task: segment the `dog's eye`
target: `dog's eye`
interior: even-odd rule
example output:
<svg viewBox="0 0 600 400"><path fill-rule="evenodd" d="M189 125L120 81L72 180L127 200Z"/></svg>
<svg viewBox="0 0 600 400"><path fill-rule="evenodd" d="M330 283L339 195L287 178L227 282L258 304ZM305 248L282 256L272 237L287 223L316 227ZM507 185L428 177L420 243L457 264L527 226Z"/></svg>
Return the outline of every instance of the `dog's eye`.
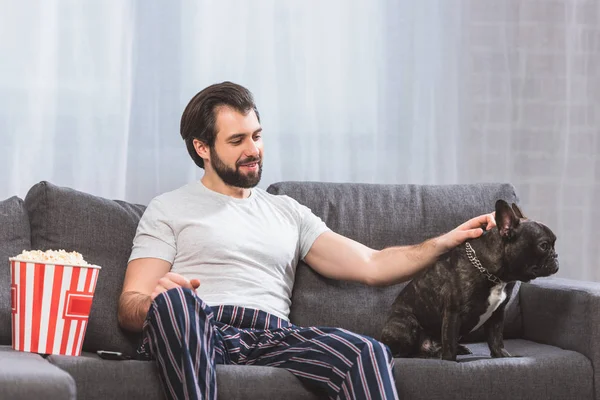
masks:
<svg viewBox="0 0 600 400"><path fill-rule="evenodd" d="M542 242L540 245L540 246L543 251L547 251L549 248L549 244L546 242Z"/></svg>

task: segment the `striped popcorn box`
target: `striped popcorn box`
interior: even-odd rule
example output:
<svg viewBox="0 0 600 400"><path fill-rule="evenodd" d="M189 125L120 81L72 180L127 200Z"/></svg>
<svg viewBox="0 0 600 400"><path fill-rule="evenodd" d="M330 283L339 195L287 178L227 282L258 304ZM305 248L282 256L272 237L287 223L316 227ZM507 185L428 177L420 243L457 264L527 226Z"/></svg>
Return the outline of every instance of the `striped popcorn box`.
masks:
<svg viewBox="0 0 600 400"><path fill-rule="evenodd" d="M20 260L16 258L10 258L11 270L12 339L12 348L18 351L31 352L43 354L72 355L76 356L80 355L100 267L93 265L82 266L66 265L43 261Z"/></svg>

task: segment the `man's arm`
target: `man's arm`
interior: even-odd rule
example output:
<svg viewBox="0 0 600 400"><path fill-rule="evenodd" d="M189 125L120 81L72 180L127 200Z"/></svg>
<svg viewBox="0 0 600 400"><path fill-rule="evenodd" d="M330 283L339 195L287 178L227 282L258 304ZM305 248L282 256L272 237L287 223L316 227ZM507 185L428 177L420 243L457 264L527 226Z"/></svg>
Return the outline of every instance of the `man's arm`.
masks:
<svg viewBox="0 0 600 400"><path fill-rule="evenodd" d="M161 259L153 258L141 258L133 260L128 264L125 277L122 293L120 297L118 313L119 324L125 329L137 332L141 331L145 319L153 299L152 294L159 280L169 272L171 268L171 263Z"/></svg>
<svg viewBox="0 0 600 400"><path fill-rule="evenodd" d="M194 290L199 287L200 283L196 278L190 281L181 275L168 271L170 271L172 264L164 260L156 258L141 258L133 260L128 264L122 292L119 302L118 317L120 326L127 330L137 332L141 331L152 301L160 294L170 289L178 287L184 287Z"/></svg>
<svg viewBox="0 0 600 400"><path fill-rule="evenodd" d="M323 233L317 238L304 259L306 263L322 275L333 279L355 281L373 285L390 285L411 279L414 275L435 262L439 256L469 239L479 237L483 232L481 226L486 223L486 229L490 229L495 225L494 214L486 214L474 218L445 234L416 245L392 247L378 251L331 231Z"/></svg>

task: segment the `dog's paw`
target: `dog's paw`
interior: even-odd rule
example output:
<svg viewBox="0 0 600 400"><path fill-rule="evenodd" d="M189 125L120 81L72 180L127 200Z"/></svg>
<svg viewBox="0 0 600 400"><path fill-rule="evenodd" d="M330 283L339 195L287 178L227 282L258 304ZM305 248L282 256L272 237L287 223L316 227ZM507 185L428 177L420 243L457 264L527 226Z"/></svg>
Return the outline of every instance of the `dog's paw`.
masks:
<svg viewBox="0 0 600 400"><path fill-rule="evenodd" d="M460 355L469 355L473 354L471 350L467 347L459 344L457 347L457 354Z"/></svg>
<svg viewBox="0 0 600 400"><path fill-rule="evenodd" d="M512 357L510 353L503 348L500 349L491 351L491 357L495 358L499 358Z"/></svg>

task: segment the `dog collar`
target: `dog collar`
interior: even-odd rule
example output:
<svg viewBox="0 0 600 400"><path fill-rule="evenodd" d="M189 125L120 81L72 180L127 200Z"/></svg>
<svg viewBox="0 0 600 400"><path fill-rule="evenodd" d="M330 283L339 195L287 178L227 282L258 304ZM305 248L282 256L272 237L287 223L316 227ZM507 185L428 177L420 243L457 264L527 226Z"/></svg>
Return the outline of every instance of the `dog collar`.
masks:
<svg viewBox="0 0 600 400"><path fill-rule="evenodd" d="M486 275L487 279L492 282L498 284L504 283L496 276L492 274L483 267L481 263L477 257L475 252L469 242L465 242L466 255L469 260L482 274Z"/></svg>

